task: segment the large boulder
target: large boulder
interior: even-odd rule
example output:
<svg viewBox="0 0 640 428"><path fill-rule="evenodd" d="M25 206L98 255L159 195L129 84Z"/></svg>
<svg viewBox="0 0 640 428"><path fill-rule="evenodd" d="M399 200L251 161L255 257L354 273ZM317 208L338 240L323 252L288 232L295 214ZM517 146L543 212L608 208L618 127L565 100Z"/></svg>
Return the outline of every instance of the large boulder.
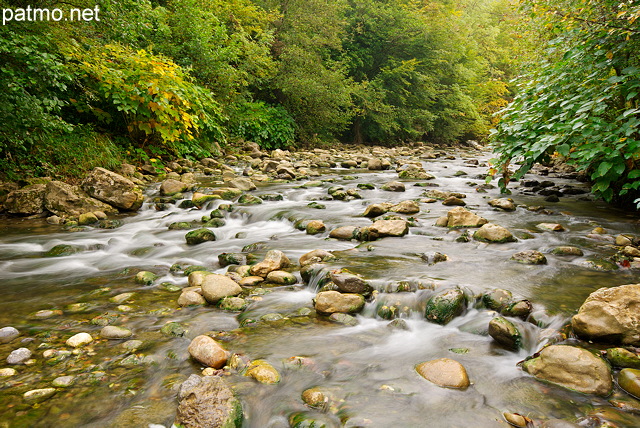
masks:
<svg viewBox="0 0 640 428"><path fill-rule="evenodd" d="M276 250L269 250L265 256L264 260L256 264L251 267L250 272L252 275L259 276L265 278L268 274L268 273L276 270L280 270L288 266L290 262L286 255L282 251Z"/></svg>
<svg viewBox="0 0 640 428"><path fill-rule="evenodd" d="M63 182L57 181L51 181L46 184L45 204L45 208L49 211L61 217L70 216L78 216L83 213L101 211L108 214L113 214L118 212L115 208L97 199L90 197L77 186L73 186Z"/></svg>
<svg viewBox="0 0 640 428"><path fill-rule="evenodd" d="M447 212L447 221L446 226L452 228L476 227L480 227L489 221L473 213L462 207L456 207Z"/></svg>
<svg viewBox="0 0 640 428"><path fill-rule="evenodd" d="M160 186L160 194L162 195L169 196L174 195L178 193L184 192L188 187L188 185L178 180L169 178L163 181Z"/></svg>
<svg viewBox="0 0 640 428"><path fill-rule="evenodd" d="M44 213L44 201L46 185L44 184L34 184L17 190L11 191L7 196L5 203L5 208L9 213L29 215Z"/></svg>
<svg viewBox="0 0 640 428"><path fill-rule="evenodd" d="M522 366L524 370L539 379L547 381L578 392L603 396L609 395L613 387L611 372L606 362L585 349L566 345L553 345L543 349L537 357L525 361Z"/></svg>
<svg viewBox="0 0 640 428"><path fill-rule="evenodd" d="M242 292L240 285L227 276L218 274L209 274L204 277L201 285L203 297L210 303L216 303L224 297L229 297L236 296Z"/></svg>
<svg viewBox="0 0 640 428"><path fill-rule="evenodd" d="M205 335L201 335L194 338L188 346L188 351L192 358L193 358L202 364L215 369L220 369L225 365L229 357L229 352L227 351L212 338Z"/></svg>
<svg viewBox="0 0 640 428"><path fill-rule="evenodd" d="M218 376L207 376L203 377L193 374L182 384L178 394L179 402L175 424L187 428L211 427L238 428L242 426L243 413L240 401L235 396L233 391L224 379Z"/></svg>
<svg viewBox="0 0 640 428"><path fill-rule="evenodd" d="M337 313L355 313L361 311L364 306L365 300L363 296L359 294L349 293L341 293L337 291L325 291L317 294L315 301L315 308L317 312L328 314Z"/></svg>
<svg viewBox="0 0 640 428"><path fill-rule="evenodd" d="M640 346L640 284L629 284L616 287L598 289L588 297L572 320L572 326L575 333L579 336L586 339L619 343L626 345Z"/></svg>
<svg viewBox="0 0 640 428"><path fill-rule="evenodd" d="M141 189L137 187L134 182L118 174L100 167L96 167L82 182L80 187L92 197L120 209L130 211L136 211L141 207L143 200L143 195Z"/></svg>

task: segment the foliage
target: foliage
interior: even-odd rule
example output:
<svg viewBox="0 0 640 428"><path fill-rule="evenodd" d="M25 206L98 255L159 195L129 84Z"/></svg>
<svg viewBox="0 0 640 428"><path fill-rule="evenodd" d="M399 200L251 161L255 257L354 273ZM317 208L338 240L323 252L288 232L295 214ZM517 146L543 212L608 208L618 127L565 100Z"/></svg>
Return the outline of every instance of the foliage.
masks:
<svg viewBox="0 0 640 428"><path fill-rule="evenodd" d="M638 165L640 150L640 58L636 55L640 48L640 31L633 26L640 13L640 6L609 1L576 5L571 2L553 3L540 0L524 4L523 8L534 20L532 24L544 28L548 37L542 59L520 80L518 93L512 103L504 110L502 119L493 138L495 148L501 154L495 165L504 171L501 185L506 186L510 177L506 169L513 161L520 164L514 177L520 177L529 170L534 163L547 161L554 154L564 156L567 161L586 171L592 180L594 193L608 201L637 196L640 185L640 171Z"/></svg>
<svg viewBox="0 0 640 428"><path fill-rule="evenodd" d="M232 120L230 126L230 133L234 136L258 143L263 149L270 149L285 148L294 144L295 130L295 124L292 117L289 114L282 106L271 106L261 102L244 103L232 115Z"/></svg>
<svg viewBox="0 0 640 428"><path fill-rule="evenodd" d="M220 108L207 91L192 82L186 71L167 58L151 54L143 50L134 50L121 45L112 44L74 52L73 57L76 61L73 65L87 90L82 98L72 100L80 112L90 112L102 123L110 125L115 132L127 131L134 141L138 141L143 147L147 144L162 146L175 154L185 154L194 150L198 145L223 140L224 134L220 124L223 120Z"/></svg>

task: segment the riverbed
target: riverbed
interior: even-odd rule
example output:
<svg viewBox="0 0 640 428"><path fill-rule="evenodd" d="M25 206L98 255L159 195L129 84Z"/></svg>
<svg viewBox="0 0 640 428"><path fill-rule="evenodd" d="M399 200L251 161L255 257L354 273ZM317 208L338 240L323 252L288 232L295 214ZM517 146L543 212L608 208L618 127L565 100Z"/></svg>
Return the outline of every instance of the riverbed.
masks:
<svg viewBox="0 0 640 428"><path fill-rule="evenodd" d="M582 194L562 196L558 202L547 202L543 196L514 183L511 197L518 207L512 212L496 210L487 201L503 197L497 187L484 186L489 153L469 149L462 151L443 151L432 159L397 156L419 162L434 180L399 179L396 169L378 171L340 166L314 168L318 176L278 182L258 182L252 195L282 195L254 206L218 199L201 208L179 208L181 201L192 199L189 191L173 204L157 205L159 183L148 185L140 212L118 216L121 225L112 229L89 227L71 231L43 220L0 217L0 326L14 326L22 336L0 348L3 360L14 348L27 347L34 353L29 364L14 367L18 374L0 379L0 427L137 427L153 425L172 426L177 406L176 391L182 381L205 368L190 359L187 348L191 339L201 334L213 335L228 351L269 362L282 375L279 384L265 385L231 371L223 374L242 401L246 428L288 427L292 414L320 420L328 427L505 427L502 412L516 412L537 420L557 418L571 421L603 410L619 426L640 426L640 417L614 409L607 400L536 381L517 365L550 341L564 340L560 331L590 293L599 288L637 282L639 271L607 260L617 252L612 240L619 234L635 235L639 218ZM260 259L269 250L281 250L292 262L313 249L331 250L337 258L328 264L331 269L345 268L363 278L376 290L352 326L334 322L312 310L318 284L305 284L294 268L298 281L295 285L246 288L244 295L249 305L241 314L209 306L179 308L176 301L187 281L183 268L198 264L215 273L226 273L217 256L244 251ZM496 313L471 303L465 314L443 326L428 322L424 316L425 301L435 291L459 286L475 297L498 287L532 303L538 324L522 322L524 347L516 352L500 347L487 334L487 325ZM329 231L340 226L368 226L372 220L361 215L369 204L418 200L421 212L411 215L408 235L365 242L329 239ZM437 227L434 222L453 208L424 196L429 189L463 193L467 209L512 231L517 242L494 244L461 239L466 230ZM465 390L443 389L423 379L415 371L416 364L441 357L453 358L466 367L472 385ZM169 230L170 223L196 222L222 204L232 204L231 210L223 210L225 225L213 229L217 240L190 246L185 243L185 230ZM99 316L110 317L112 324L127 327L142 344L134 350L123 347L124 340L99 339ZM75 376L72 384L40 404L25 404L22 393L51 386L53 380L64 375ZM325 409L312 409L303 403L301 393L312 386L332 391L333 398ZM534 249L546 255L546 265L527 265L510 260L513 253ZM383 305L400 307L405 328L392 328L378 310ZM64 345L66 339L79 332L90 332L97 340L74 351ZM555 187L589 188L572 179L528 174L526 180L553 180ZM296 228L296 221L322 220L328 231L314 236ZM335 200L327 192L334 186L357 190L361 199ZM554 256L550 250L565 244L581 248L583 256ZM219 178L197 174L199 191L220 187ZM140 271L150 271L158 275L151 285L137 284L133 278ZM184 335L169 335L159 331L168 322L178 323L185 329ZM382 184L398 179L405 184L404 192L381 191ZM60 244L70 246L72 254L53 257L46 253ZM248 166L242 157L229 163L239 176ZM563 232L540 230L539 223L561 224ZM42 356L46 350L71 350L70 355ZM432 263L433 253L445 254L448 260ZM124 293L135 293L123 301L113 298Z"/></svg>

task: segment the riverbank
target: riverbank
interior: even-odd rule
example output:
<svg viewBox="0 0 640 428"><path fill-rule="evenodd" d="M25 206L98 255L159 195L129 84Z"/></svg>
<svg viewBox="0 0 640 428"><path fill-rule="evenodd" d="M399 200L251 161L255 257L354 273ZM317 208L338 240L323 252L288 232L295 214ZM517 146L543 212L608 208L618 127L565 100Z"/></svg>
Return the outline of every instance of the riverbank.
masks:
<svg viewBox="0 0 640 428"><path fill-rule="evenodd" d="M437 426L494 426L505 423L503 413L526 415L539 425L551 419L611 421L621 426L635 425L634 399L614 384L610 397L595 390L586 394L535 380L516 364L550 344L595 348L572 334L570 318L595 289L632 283L639 267L631 249L637 248L636 219L586 196L584 185L555 170L539 170L524 179L510 201L484 181L488 154L472 148L451 150L422 146L396 148L364 147L264 153L248 145L247 150L219 160L177 161L167 176L157 177L151 167L128 176L145 197L139 211L107 214L106 223L76 224L70 215L54 225L49 211L29 220L1 219L1 326L15 327L19 335L0 345L3 358L24 347L5 368L14 370L0 392L0 403L11 426L46 426L52 419L73 426L166 426L205 413L197 408L204 390L223 392L229 399L215 411L235 421L240 404L246 427L306 426L312 421L329 426L420 426L426 416ZM459 383L445 384L429 375L430 361L454 360ZM186 379L195 374L222 378L233 394L223 385ZM595 349L613 349L627 343L596 344ZM558 191L556 203L543 193L544 189Z"/></svg>

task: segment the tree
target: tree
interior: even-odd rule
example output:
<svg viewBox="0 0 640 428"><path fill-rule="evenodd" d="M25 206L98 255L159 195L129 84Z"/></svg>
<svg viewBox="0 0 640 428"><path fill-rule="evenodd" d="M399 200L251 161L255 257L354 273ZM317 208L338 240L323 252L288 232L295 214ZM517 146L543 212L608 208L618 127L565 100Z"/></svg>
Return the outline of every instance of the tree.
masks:
<svg viewBox="0 0 640 428"><path fill-rule="evenodd" d="M527 26L541 32L545 38L539 61L531 66L526 74L519 78L518 92L514 100L505 110L493 139L494 145L500 156L496 161L497 168L503 170L502 186L507 186L510 176L507 167L514 162L519 164L514 177L519 178L537 162L546 162L552 155L561 156L581 170L586 171L592 180L594 193L608 201L628 202L637 196L640 185L638 163L640 151L640 59L637 54L640 49L640 31L635 23L640 15L640 6L635 2L621 2L616 1L586 2L536 0L521 3L521 12L532 19Z"/></svg>

